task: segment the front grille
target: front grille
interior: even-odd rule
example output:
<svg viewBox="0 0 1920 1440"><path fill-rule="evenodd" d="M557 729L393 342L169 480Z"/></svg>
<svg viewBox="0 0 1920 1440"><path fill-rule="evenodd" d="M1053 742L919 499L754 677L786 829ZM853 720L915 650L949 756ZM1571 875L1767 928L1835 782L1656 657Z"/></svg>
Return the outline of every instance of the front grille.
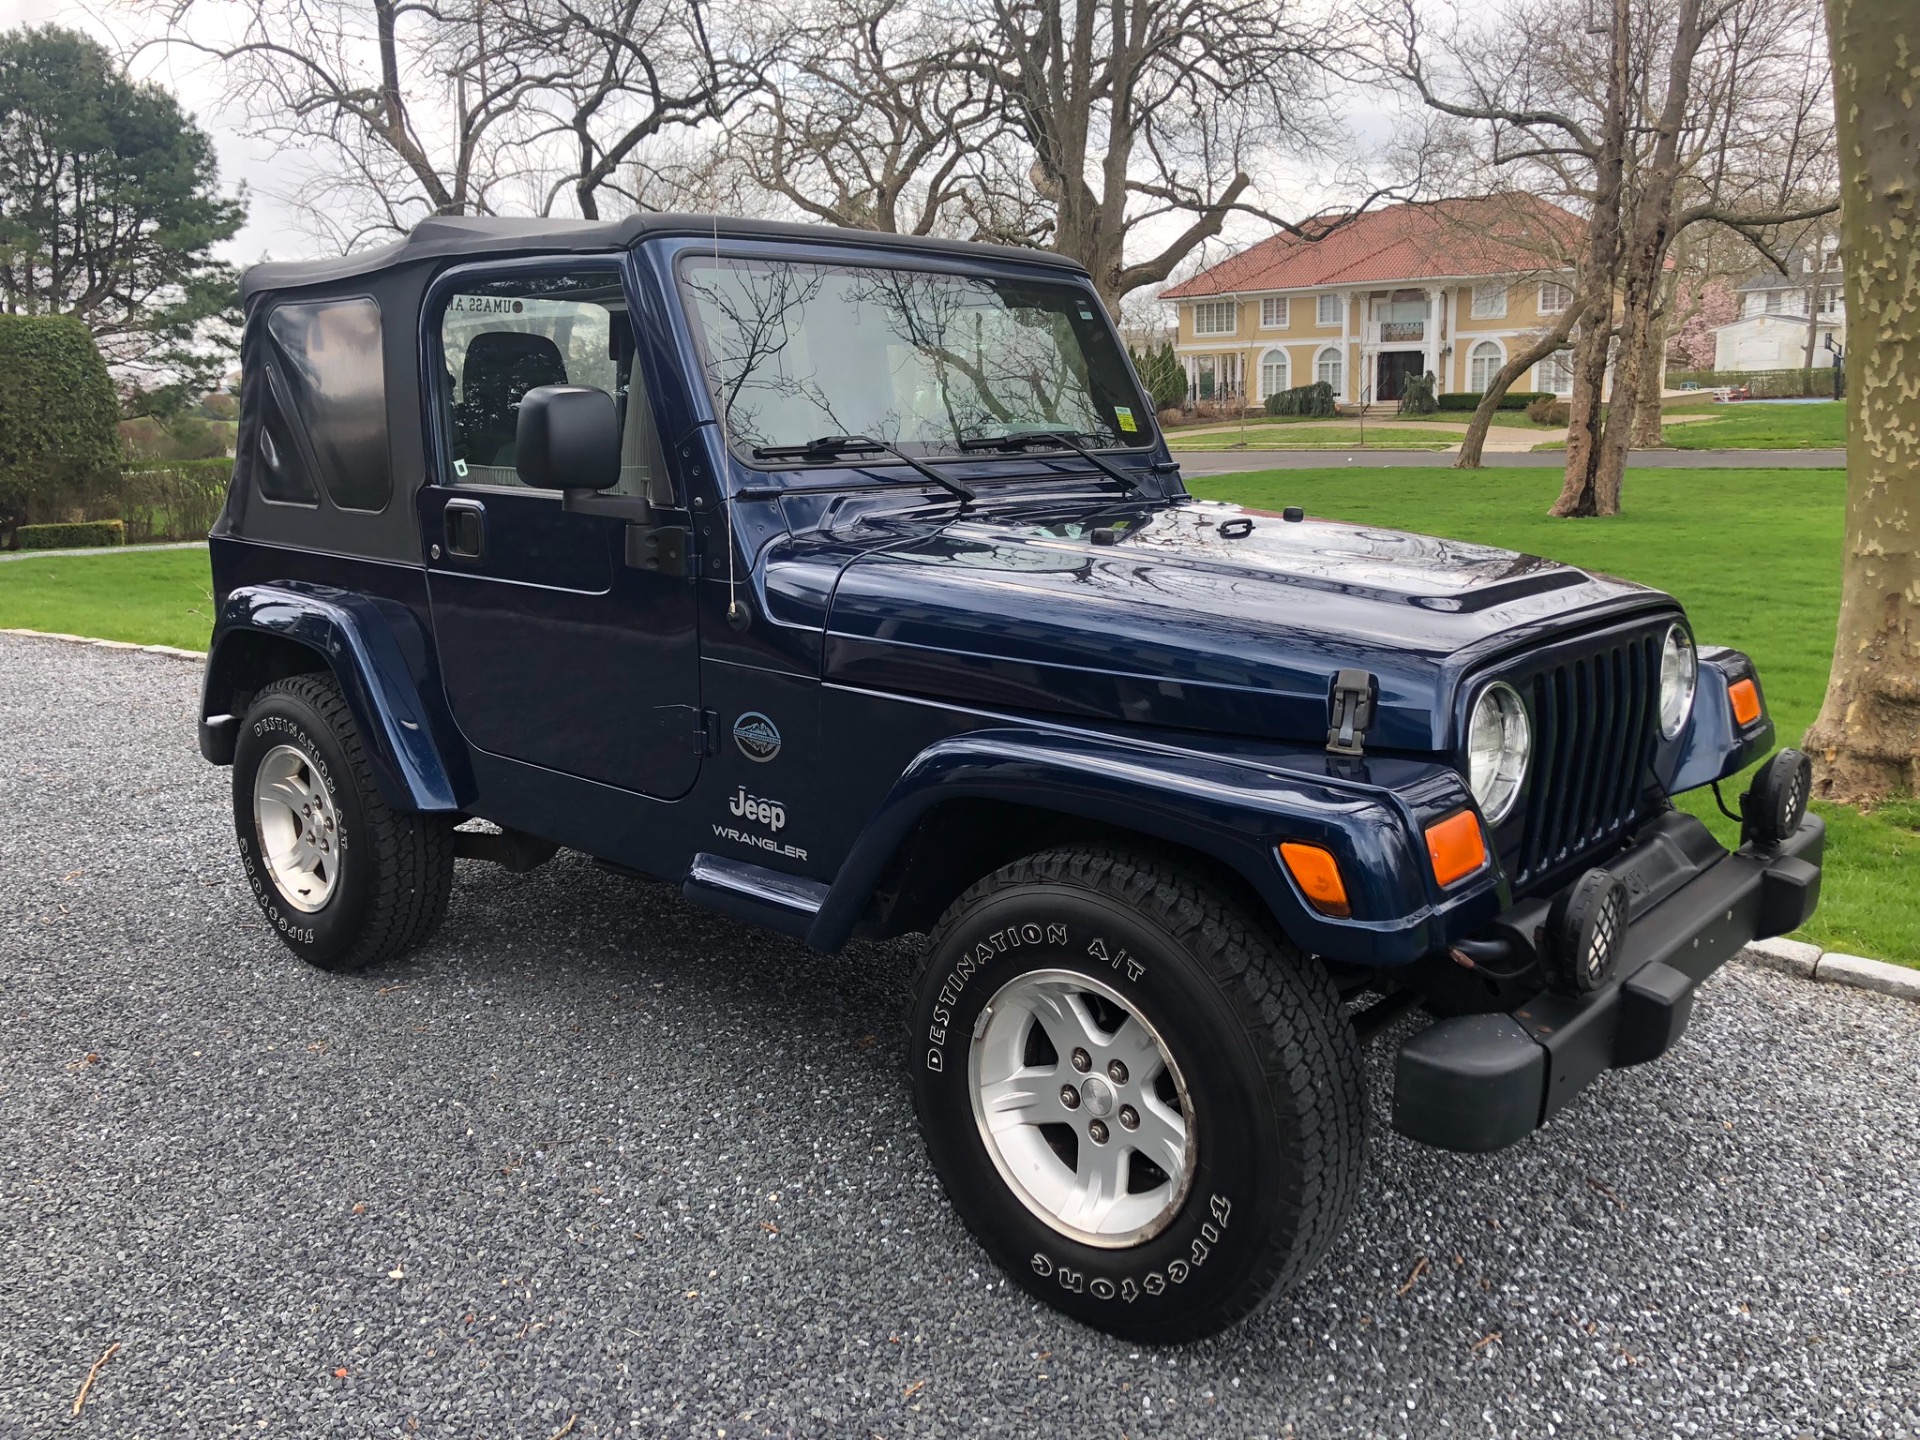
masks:
<svg viewBox="0 0 1920 1440"><path fill-rule="evenodd" d="M1646 814L1649 771L1655 737L1659 651L1666 624L1654 631L1613 637L1584 654L1559 661L1518 684L1530 703L1534 734L1534 754L1518 855L1516 882L1522 884L1553 871L1630 830Z"/></svg>

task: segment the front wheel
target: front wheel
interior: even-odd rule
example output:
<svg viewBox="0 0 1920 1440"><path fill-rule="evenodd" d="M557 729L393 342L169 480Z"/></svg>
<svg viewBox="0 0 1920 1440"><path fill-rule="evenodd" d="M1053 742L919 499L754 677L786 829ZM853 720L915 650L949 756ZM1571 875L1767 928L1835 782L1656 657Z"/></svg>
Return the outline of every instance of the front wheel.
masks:
<svg viewBox="0 0 1920 1440"><path fill-rule="evenodd" d="M290 949L318 968L349 972L391 958L425 941L443 918L449 898L454 861L451 817L396 811L380 795L357 726L336 682L329 676L305 674L278 681L257 693L243 718L233 763L233 817L237 842L252 894L271 928Z"/></svg>
<svg viewBox="0 0 1920 1440"><path fill-rule="evenodd" d="M1137 1339L1175 1341L1213 1333L1246 1316L1308 1271L1333 1242L1356 1190L1363 1163L1363 1100L1358 1051L1335 990L1319 966L1270 937L1228 899L1176 868L1113 851L1054 851L1009 865L962 895L935 930L913 1004L909 1052L916 1106L933 1162L961 1216L998 1263L1031 1292L1088 1324Z"/></svg>

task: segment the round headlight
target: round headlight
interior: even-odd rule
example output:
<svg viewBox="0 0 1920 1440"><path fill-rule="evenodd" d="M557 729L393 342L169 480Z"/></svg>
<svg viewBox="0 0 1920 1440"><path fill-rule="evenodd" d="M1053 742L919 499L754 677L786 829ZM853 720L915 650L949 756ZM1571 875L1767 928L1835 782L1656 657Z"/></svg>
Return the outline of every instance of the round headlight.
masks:
<svg viewBox="0 0 1920 1440"><path fill-rule="evenodd" d="M1530 726L1521 698L1511 686L1496 682L1480 693L1469 718L1467 741L1467 778L1471 792L1489 826L1496 826L1512 811L1525 777L1531 748Z"/></svg>
<svg viewBox="0 0 1920 1440"><path fill-rule="evenodd" d="M1698 664L1693 644L1685 629L1677 623L1669 627L1663 644L1660 665L1659 723L1662 736L1670 741L1677 736L1689 717L1696 691Z"/></svg>

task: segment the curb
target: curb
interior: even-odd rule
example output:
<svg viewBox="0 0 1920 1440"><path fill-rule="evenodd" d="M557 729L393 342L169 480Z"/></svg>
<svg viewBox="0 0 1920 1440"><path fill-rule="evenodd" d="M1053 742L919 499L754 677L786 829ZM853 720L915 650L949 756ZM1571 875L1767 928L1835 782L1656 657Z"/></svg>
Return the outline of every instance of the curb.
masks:
<svg viewBox="0 0 1920 1440"><path fill-rule="evenodd" d="M1814 944L1781 937L1751 942L1737 957L1753 967L1767 969L1809 980L1865 990L1920 1002L1920 970L1839 952L1824 951Z"/></svg>
<svg viewBox="0 0 1920 1440"><path fill-rule="evenodd" d="M53 632L45 632L22 628L0 628L0 635L53 640L105 649L130 651L203 663L206 658L206 653L162 645L144 645L132 642L124 642Z"/></svg>
<svg viewBox="0 0 1920 1440"><path fill-rule="evenodd" d="M1811 943L1782 938L1772 938L1752 942L1734 958L1752 967L1771 970L1810 980L1864 990L1920 1002L1920 970L1838 952L1823 951ZM0 628L0 635L60 641L106 649L136 652L203 663L206 653L159 645L147 645L20 628Z"/></svg>

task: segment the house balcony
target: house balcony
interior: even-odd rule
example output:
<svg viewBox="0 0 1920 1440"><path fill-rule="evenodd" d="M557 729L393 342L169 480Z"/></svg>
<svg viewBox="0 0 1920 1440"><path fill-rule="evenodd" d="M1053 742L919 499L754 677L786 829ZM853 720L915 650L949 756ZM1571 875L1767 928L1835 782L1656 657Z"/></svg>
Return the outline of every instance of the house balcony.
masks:
<svg viewBox="0 0 1920 1440"><path fill-rule="evenodd" d="M1382 321L1367 322L1364 328L1363 343L1370 345L1395 344L1423 344L1426 338L1427 322L1423 320Z"/></svg>

